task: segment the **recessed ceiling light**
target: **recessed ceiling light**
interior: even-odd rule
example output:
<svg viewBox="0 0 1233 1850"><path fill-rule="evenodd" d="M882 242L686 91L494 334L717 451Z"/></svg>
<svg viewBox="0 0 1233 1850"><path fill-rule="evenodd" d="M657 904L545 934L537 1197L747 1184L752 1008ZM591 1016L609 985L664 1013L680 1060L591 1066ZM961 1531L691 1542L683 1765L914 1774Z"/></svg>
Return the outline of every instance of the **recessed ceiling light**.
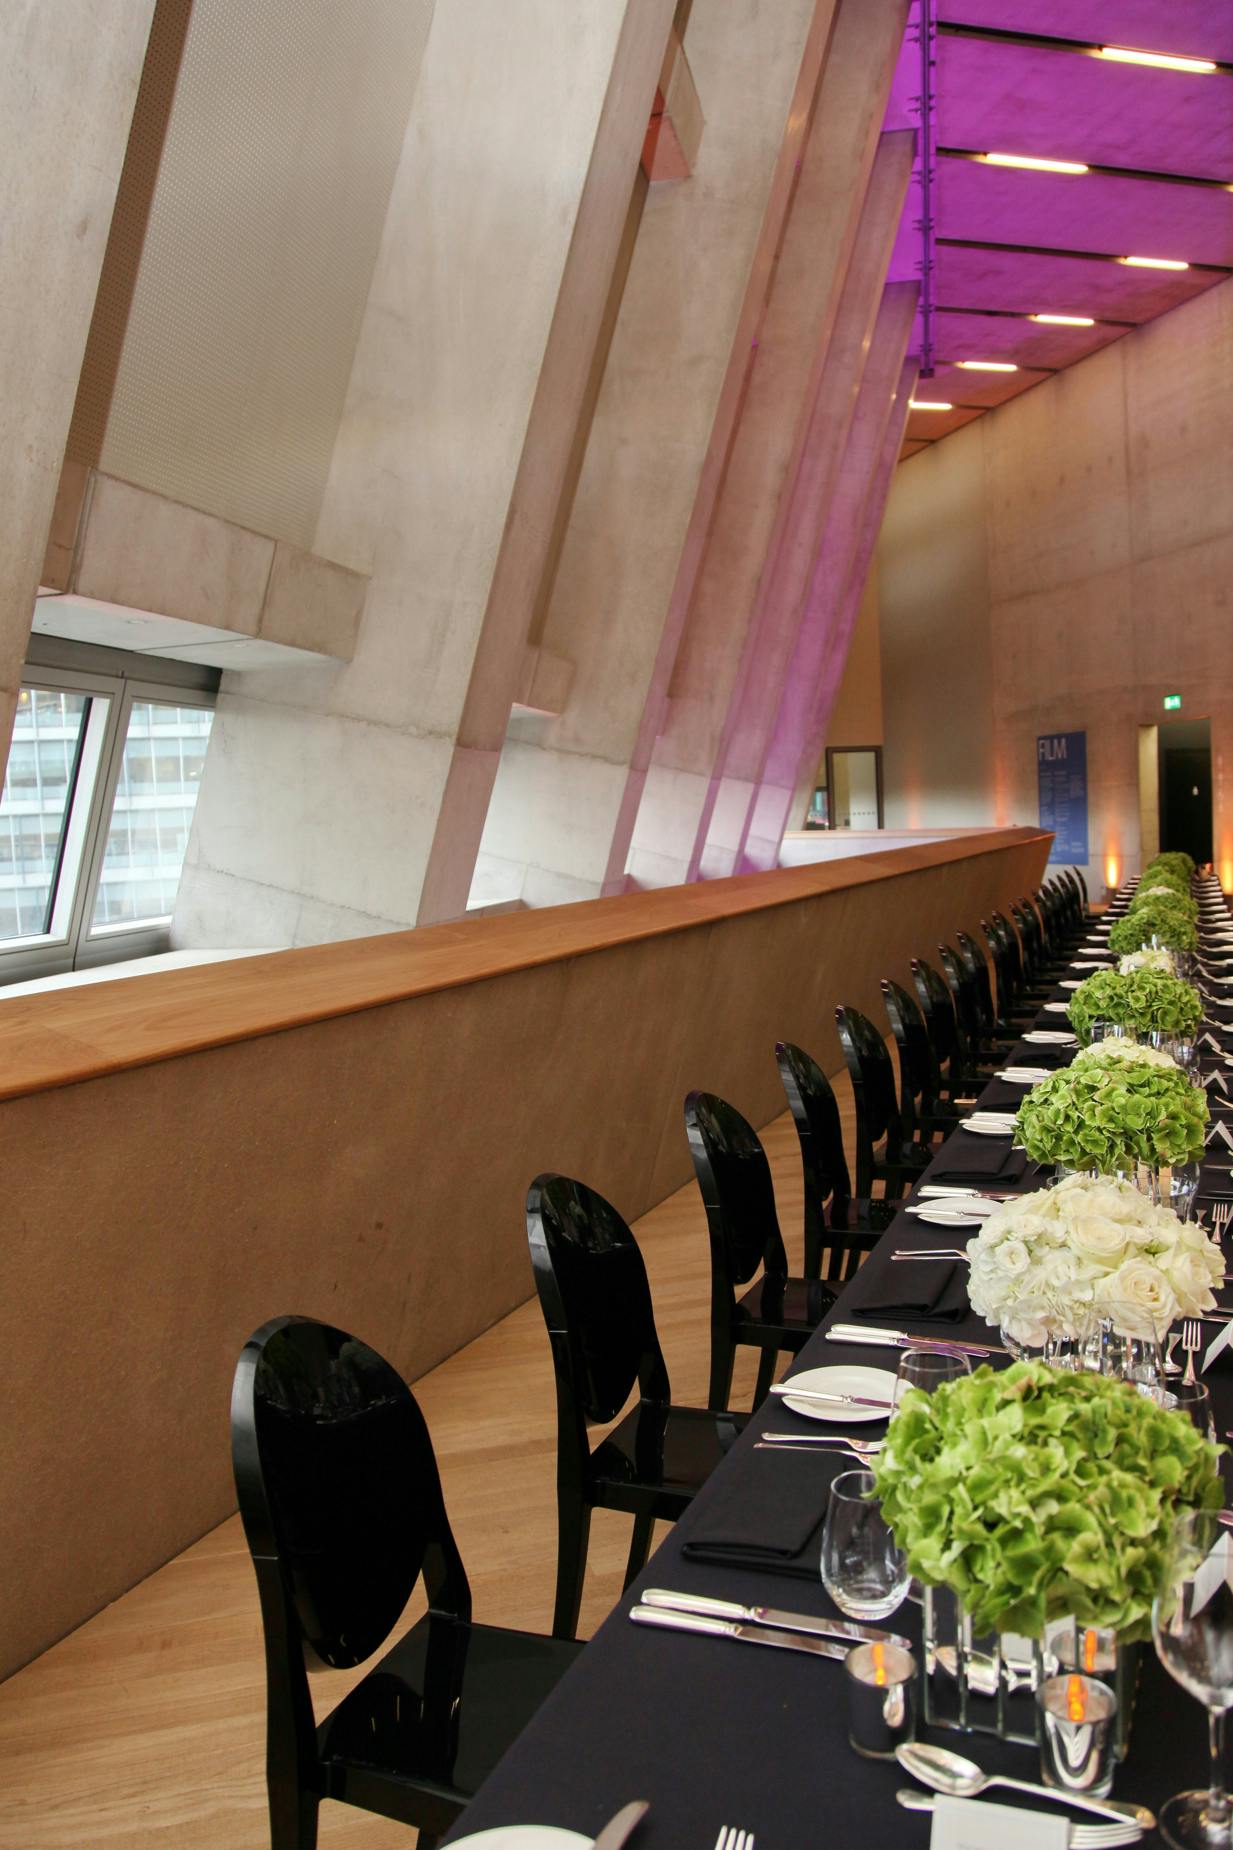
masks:
<svg viewBox="0 0 1233 1850"><path fill-rule="evenodd" d="M1024 155L990 152L978 157L986 163L1000 166L1046 172L1072 174L1083 174L1089 171L1087 165L1076 162Z"/></svg>
<svg viewBox="0 0 1233 1850"><path fill-rule="evenodd" d="M909 399L909 409L914 411L945 412L953 410L953 405L945 401L925 401Z"/></svg>
<svg viewBox="0 0 1233 1850"><path fill-rule="evenodd" d="M974 360L970 359L958 361L957 366L963 369L1005 373L1014 373L1019 369L1016 364L1007 362L987 360Z"/></svg>
<svg viewBox="0 0 1233 1850"><path fill-rule="evenodd" d="M1130 255L1117 259L1121 263L1132 266L1177 271L1188 270L1190 266L1186 261L1163 258Z"/></svg>
<svg viewBox="0 0 1233 1850"><path fill-rule="evenodd" d="M1034 322L1045 324L1081 327L1089 327L1095 325L1094 317L1046 313L1036 313L1029 316Z"/></svg>
<svg viewBox="0 0 1233 1850"><path fill-rule="evenodd" d="M1150 52L1121 47L1101 46L1097 55L1109 60L1197 74L1207 74L1215 72L1219 67L1212 61L1168 54Z"/></svg>

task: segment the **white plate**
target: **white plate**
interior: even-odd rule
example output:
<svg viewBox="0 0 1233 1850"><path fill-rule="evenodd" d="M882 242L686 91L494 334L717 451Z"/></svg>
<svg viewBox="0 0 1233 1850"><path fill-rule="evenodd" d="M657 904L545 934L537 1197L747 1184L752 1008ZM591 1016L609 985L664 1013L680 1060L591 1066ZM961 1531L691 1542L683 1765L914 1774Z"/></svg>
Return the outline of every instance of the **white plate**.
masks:
<svg viewBox="0 0 1233 1850"><path fill-rule="evenodd" d="M1059 986L1071 990L1075 990L1080 987L1083 979L1066 979L1061 982Z"/></svg>
<svg viewBox="0 0 1233 1850"><path fill-rule="evenodd" d="M460 1850L462 1845L484 1846L486 1850L592 1850L594 1841L582 1834L560 1828L540 1825L513 1825L493 1828L469 1835L457 1841Z"/></svg>
<svg viewBox="0 0 1233 1850"><path fill-rule="evenodd" d="M893 1402L898 1375L887 1370L862 1365L844 1364L811 1369L793 1377L793 1383L815 1392L873 1398ZM889 1418L889 1409L836 1404L833 1409L816 1402L795 1399L785 1394L783 1404L806 1417L825 1422L865 1422Z"/></svg>
<svg viewBox="0 0 1233 1850"><path fill-rule="evenodd" d="M1044 1012L1059 1013L1065 1014L1068 1010L1069 1004L1062 1001L1047 1002L1043 1006Z"/></svg>
<svg viewBox="0 0 1233 1850"><path fill-rule="evenodd" d="M1055 1030L1030 1030L1024 1034L1023 1040L1028 1043L1062 1046L1078 1045L1076 1034Z"/></svg>
<svg viewBox="0 0 1233 1850"><path fill-rule="evenodd" d="M996 1075L1004 1083L1033 1087L1051 1076L1051 1070L1021 1067L1004 1069Z"/></svg>
<svg viewBox="0 0 1233 1850"><path fill-rule="evenodd" d="M959 1127L970 1134L1008 1138L1013 1136L1015 1127L1011 1124L1004 1125L996 1123L980 1122L965 1122Z"/></svg>

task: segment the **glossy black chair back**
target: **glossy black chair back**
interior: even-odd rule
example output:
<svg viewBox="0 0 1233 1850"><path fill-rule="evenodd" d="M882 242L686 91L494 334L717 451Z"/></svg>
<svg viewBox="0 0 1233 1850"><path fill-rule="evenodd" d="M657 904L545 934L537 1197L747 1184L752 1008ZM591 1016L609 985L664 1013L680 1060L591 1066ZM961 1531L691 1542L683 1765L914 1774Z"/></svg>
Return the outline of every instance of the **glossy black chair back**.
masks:
<svg viewBox="0 0 1233 1850"><path fill-rule="evenodd" d="M961 1056L967 1066L978 1060L982 1031L979 998L974 980L957 952L950 945L940 944L938 948L943 974L954 1005Z"/></svg>
<svg viewBox="0 0 1233 1850"><path fill-rule="evenodd" d="M769 1274L788 1276L787 1258L777 1218L771 1172L760 1138L742 1114L716 1094L694 1090L687 1095L684 1110L687 1139L708 1222L713 1267L718 1267L733 1287L749 1283L762 1265Z"/></svg>
<svg viewBox="0 0 1233 1850"><path fill-rule="evenodd" d="M804 1227L805 1275L813 1279L823 1276L823 1252L828 1250L831 1262L825 1275L829 1278L846 1277L843 1232L848 1228L852 1209L852 1188L843 1143L839 1106L827 1077L808 1053L794 1044L779 1042L775 1049L777 1064L798 1137L801 1154L805 1205Z"/></svg>
<svg viewBox="0 0 1233 1850"><path fill-rule="evenodd" d="M972 936L960 929L956 934L959 955L976 996L982 1037L990 1041L999 1030L988 961Z"/></svg>
<svg viewBox="0 0 1233 1850"><path fill-rule="evenodd" d="M875 1178L884 1179L888 1197L901 1194L904 1180L902 1161L910 1137L898 1103L894 1067L884 1041L870 1021L857 1010L841 1006L836 1009L837 1029L853 1088L856 1124L856 1195L869 1198ZM876 1156L876 1147L885 1139L886 1156L880 1163Z"/></svg>
<svg viewBox="0 0 1233 1850"><path fill-rule="evenodd" d="M606 1424L616 1417L637 1384L644 1400L670 1401L668 1374L657 1335L645 1263L630 1228L607 1200L584 1184L558 1174L542 1174L532 1183L527 1200L527 1228L534 1278L551 1343L561 1416L573 1439L585 1446L587 1424Z"/></svg>
<svg viewBox="0 0 1233 1850"><path fill-rule="evenodd" d="M927 1122L938 1110L941 1081L937 1063L925 1024L916 1001L900 985L889 979L882 979L881 986L886 1011L897 1050L900 1074L900 1109L904 1122L919 1137L924 1138Z"/></svg>
<svg viewBox="0 0 1233 1850"><path fill-rule="evenodd" d="M925 960L913 959L910 966L922 1014L940 1072L944 1096L953 1097L956 1091L962 1089L965 1052L952 994L944 977Z"/></svg>

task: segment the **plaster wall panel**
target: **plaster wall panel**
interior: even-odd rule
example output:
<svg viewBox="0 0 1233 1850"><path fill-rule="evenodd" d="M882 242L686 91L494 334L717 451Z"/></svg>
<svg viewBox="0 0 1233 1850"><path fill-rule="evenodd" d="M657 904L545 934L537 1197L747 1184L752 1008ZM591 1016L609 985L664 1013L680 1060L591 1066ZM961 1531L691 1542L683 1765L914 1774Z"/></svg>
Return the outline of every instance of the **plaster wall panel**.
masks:
<svg viewBox="0 0 1233 1850"><path fill-rule="evenodd" d="M522 890L518 866L558 871L601 891L652 673L810 22L814 0L788 0L770 12L758 0L695 0L687 26L689 58L707 121L690 180L652 187L647 197L544 630L543 645L573 662L574 676L565 710L553 721L512 718L485 823L477 875L486 891L494 857L505 862L505 879Z"/></svg>
<svg viewBox="0 0 1233 1850"><path fill-rule="evenodd" d="M350 665L262 671L259 699L227 676L219 693L216 736L204 775L175 928L180 943L218 943L225 923L247 941L240 884L248 886L255 915L266 914L270 886L305 901L300 920L353 910L403 925L414 923L458 729L626 13L625 0L578 8L571 0L471 0L434 11L352 368L312 550L372 577ZM489 765L466 763L482 810L500 742ZM214 911L209 872L227 875L225 913Z"/></svg>
<svg viewBox="0 0 1233 1850"><path fill-rule="evenodd" d="M1233 531L1233 466L1230 462L1231 407L1229 382L1233 380L1233 287L1226 283L1207 292L1186 311L1186 340L1179 340L1172 316L1146 326L1122 346L1126 375L1127 432L1132 543L1136 558L1149 558Z"/></svg>
<svg viewBox="0 0 1233 1850"><path fill-rule="evenodd" d="M7 747L77 385L153 9L153 0L67 0L53 8L38 0L10 0L0 15L0 224L3 228L4 289L0 293L0 500L5 514L0 533L0 741Z"/></svg>

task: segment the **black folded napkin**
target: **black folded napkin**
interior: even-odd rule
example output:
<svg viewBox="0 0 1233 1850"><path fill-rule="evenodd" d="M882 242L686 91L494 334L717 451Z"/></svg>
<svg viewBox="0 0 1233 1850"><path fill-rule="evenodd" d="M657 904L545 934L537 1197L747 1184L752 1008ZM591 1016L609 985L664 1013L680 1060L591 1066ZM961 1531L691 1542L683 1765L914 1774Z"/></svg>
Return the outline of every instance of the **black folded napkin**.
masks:
<svg viewBox="0 0 1233 1850"><path fill-rule="evenodd" d="M1028 1084L1013 1084L1006 1081L994 1079L982 1093L980 1099L980 1109L1011 1112L1015 1112L1031 1088Z"/></svg>
<svg viewBox="0 0 1233 1850"><path fill-rule="evenodd" d="M832 1455L820 1448L812 1453L773 1450L749 1453L739 1474L719 1474L708 1487L707 1506L681 1550L685 1558L717 1565L756 1569L818 1582L820 1575L821 1530L832 1477L837 1469L858 1468L854 1460Z"/></svg>
<svg viewBox="0 0 1233 1850"><path fill-rule="evenodd" d="M1013 1148L1010 1139L985 1138L969 1132L957 1131L929 1169L928 1179L950 1183L991 1183L1014 1188L1023 1180L1027 1166L1027 1156L1022 1150Z"/></svg>
<svg viewBox="0 0 1233 1850"><path fill-rule="evenodd" d="M873 1289L863 1293L860 1304L846 1309L845 1319L882 1322L886 1319L959 1322L970 1313L967 1289L968 1266L958 1262L949 1267L933 1262L898 1261L891 1265ZM955 1244L961 1244L978 1229L955 1229Z"/></svg>

